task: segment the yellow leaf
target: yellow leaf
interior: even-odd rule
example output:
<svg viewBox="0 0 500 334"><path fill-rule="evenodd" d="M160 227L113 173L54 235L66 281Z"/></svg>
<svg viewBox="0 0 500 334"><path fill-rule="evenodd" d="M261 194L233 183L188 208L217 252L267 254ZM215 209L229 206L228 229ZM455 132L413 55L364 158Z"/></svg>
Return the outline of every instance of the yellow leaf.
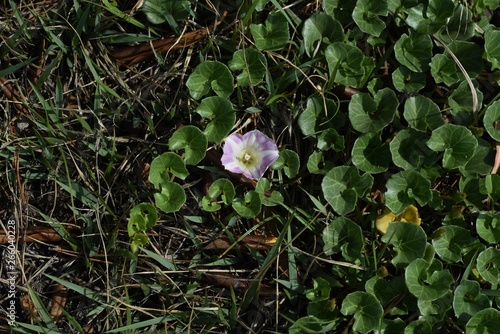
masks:
<svg viewBox="0 0 500 334"><path fill-rule="evenodd" d="M387 207L382 214L377 217L376 224L376 228L381 234L385 234L390 223L395 222L406 222L415 224L420 226L421 221L418 210L415 206L411 205L401 214L397 215L391 212Z"/></svg>

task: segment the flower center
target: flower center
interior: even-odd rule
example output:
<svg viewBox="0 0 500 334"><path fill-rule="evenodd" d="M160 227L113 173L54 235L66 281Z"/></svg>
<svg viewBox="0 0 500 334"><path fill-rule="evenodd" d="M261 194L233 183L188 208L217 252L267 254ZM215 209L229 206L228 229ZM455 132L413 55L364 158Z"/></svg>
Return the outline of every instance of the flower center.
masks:
<svg viewBox="0 0 500 334"><path fill-rule="evenodd" d="M252 165L254 162L254 156L252 154L245 150L242 156L241 161L244 165Z"/></svg>

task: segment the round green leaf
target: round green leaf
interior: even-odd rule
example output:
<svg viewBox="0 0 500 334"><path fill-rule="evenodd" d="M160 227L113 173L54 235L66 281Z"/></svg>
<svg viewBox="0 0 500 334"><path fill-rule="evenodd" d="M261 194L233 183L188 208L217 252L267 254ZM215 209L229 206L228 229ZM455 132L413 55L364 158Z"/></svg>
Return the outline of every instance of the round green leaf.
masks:
<svg viewBox="0 0 500 334"><path fill-rule="evenodd" d="M487 59L491 64L492 70L500 68L500 30L495 30L491 29L486 32L484 36L485 42L485 50Z"/></svg>
<svg viewBox="0 0 500 334"><path fill-rule="evenodd" d="M409 206L416 202L422 206L432 199L432 194L430 188L430 181L419 173L413 170L407 170L392 175L387 182L386 185L387 190L385 196L386 206L395 214L400 214Z"/></svg>
<svg viewBox="0 0 500 334"><path fill-rule="evenodd" d="M235 195L235 190L233 184L229 180L225 179L218 179L212 183L209 188L207 194L203 197L202 202L202 206L205 211L211 212L218 211L222 206L215 200L221 195L222 202L227 205L231 205Z"/></svg>
<svg viewBox="0 0 500 334"><path fill-rule="evenodd" d="M379 327L383 314L383 309L379 301L372 295L366 292L360 291L356 291L347 295L342 303L341 313L345 315L354 315L354 319L355 321L352 327L353 332L367 333Z"/></svg>
<svg viewBox="0 0 500 334"><path fill-rule="evenodd" d="M393 90L387 88L379 90L373 99L366 93L358 93L353 96L349 104L349 118L354 129L362 133L373 132L379 132L393 120L397 110L399 102Z"/></svg>
<svg viewBox="0 0 500 334"><path fill-rule="evenodd" d="M405 19L408 25L418 32L423 34L436 32L445 25L449 17L453 15L454 5L453 0L429 0L427 4L420 3L418 6L413 6L407 10L408 17Z"/></svg>
<svg viewBox="0 0 500 334"><path fill-rule="evenodd" d="M487 193L490 198L495 202L497 202L500 198L500 175L494 174L487 174L485 178L485 184Z"/></svg>
<svg viewBox="0 0 500 334"><path fill-rule="evenodd" d="M318 137L317 147L321 150L326 151L332 149L335 151L341 151L345 148L344 137L338 134L338 133L334 128L329 128L322 131L321 132Z"/></svg>
<svg viewBox="0 0 500 334"><path fill-rule="evenodd" d="M423 88L426 84L426 80L427 76L426 73L414 72L410 70L404 66L399 66L392 74L392 79L394 86L398 91L403 92L417 92Z"/></svg>
<svg viewBox="0 0 500 334"><path fill-rule="evenodd" d="M168 181L164 181L159 184L160 192L154 194L155 202L156 206L166 213L178 212L186 200L186 195L184 189L177 183Z"/></svg>
<svg viewBox="0 0 500 334"><path fill-rule="evenodd" d="M177 177L184 180L189 174L185 164L181 157L174 153L170 152L166 152L159 156L154 159L151 164L148 179L157 189L162 181L168 181L170 178L169 173L171 173Z"/></svg>
<svg viewBox="0 0 500 334"><path fill-rule="evenodd" d="M283 169L285 174L288 178L292 178L297 175L300 167L300 162L298 154L296 152L286 149L281 151L277 160L272 164L271 169L278 170Z"/></svg>
<svg viewBox="0 0 500 334"><path fill-rule="evenodd" d="M451 112L454 117L455 124L468 125L472 124L473 118L473 99L471 90L468 83L464 80L453 92L448 98L448 103L451 109ZM477 88L478 84L477 81L474 81L475 91L477 95L478 101L478 106L482 106L483 97L483 93Z"/></svg>
<svg viewBox="0 0 500 334"><path fill-rule="evenodd" d="M352 151L352 158L353 164L361 170L372 174L384 172L388 169L389 164L391 160L391 155L388 143L382 143L380 134L374 133L368 133L362 135L356 139Z"/></svg>
<svg viewBox="0 0 500 334"><path fill-rule="evenodd" d="M149 203L140 203L132 208L130 211L130 216L132 221L133 217L138 216L142 217L145 224L143 229L147 229L150 228L154 226L158 220L158 214L155 207Z"/></svg>
<svg viewBox="0 0 500 334"><path fill-rule="evenodd" d="M279 50L284 47L290 38L288 23L286 17L280 12L273 12L268 15L265 25L261 24L250 24L250 30L257 48L261 50Z"/></svg>
<svg viewBox="0 0 500 334"><path fill-rule="evenodd" d="M284 199L279 191L271 191L271 184L267 178L262 178L258 180L255 190L259 195L262 203L262 205L269 206L275 206L283 203Z"/></svg>
<svg viewBox="0 0 500 334"><path fill-rule="evenodd" d="M232 93L234 89L234 82L232 74L225 64L215 61L204 61L198 65L188 79L186 83L187 86L193 99L197 100L209 93L211 88L217 95L228 98Z"/></svg>
<svg viewBox="0 0 500 334"><path fill-rule="evenodd" d="M462 254L467 250L466 246L472 243L473 239L469 231L459 226L450 225L439 228L434 234L438 236L432 240L432 243L436 252L443 261L450 263L454 263L459 262L462 258Z"/></svg>
<svg viewBox="0 0 500 334"><path fill-rule="evenodd" d="M324 242L323 250L326 256L342 252L342 256L348 261L354 261L359 260L362 256L362 252L364 245L364 240L361 228L360 226L349 219L345 217L339 217L339 218L332 220L324 229L322 233L323 242Z"/></svg>
<svg viewBox="0 0 500 334"><path fill-rule="evenodd" d="M483 121L485 127L489 135L495 140L500 141L500 101L497 101L492 104L486 109Z"/></svg>
<svg viewBox="0 0 500 334"><path fill-rule="evenodd" d="M393 257L392 262L397 268L404 268L415 259L423 257L425 253L427 242L426 243L427 236L421 227L417 225L405 222L391 222L388 227L386 233L382 236L381 241L393 245L396 256Z"/></svg>
<svg viewBox="0 0 500 334"><path fill-rule="evenodd" d="M337 104L332 99L324 99L318 96L314 95L307 99L305 110L298 116L298 125L304 136L310 136L314 135L322 129L328 129L333 128L338 129L342 127L345 122L344 115L340 112Z"/></svg>
<svg viewBox="0 0 500 334"><path fill-rule="evenodd" d="M327 47L325 51L325 57L327 61L330 75L336 83L357 88L361 88L368 79L375 67L375 64L373 58L364 56L360 49L352 45L338 42L334 42Z"/></svg>
<svg viewBox="0 0 500 334"><path fill-rule="evenodd" d="M412 71L418 73L426 72L429 68L429 64L431 60L433 44L429 34L411 34L410 36L403 34L398 40L394 46L395 56L398 61Z"/></svg>
<svg viewBox="0 0 500 334"><path fill-rule="evenodd" d="M352 14L353 19L361 30L366 33L375 36L379 36L385 28L385 22L378 16L386 16L388 13L388 7L387 2L383 1L358 0Z"/></svg>
<svg viewBox="0 0 500 334"><path fill-rule="evenodd" d="M496 309L492 308L488 308L479 311L470 319L466 326L466 334L497 334L500 327L500 311Z"/></svg>
<svg viewBox="0 0 500 334"><path fill-rule="evenodd" d="M406 100L404 108L404 117L412 128L424 132L435 129L443 125L444 121L439 108L431 99L423 96L413 96Z"/></svg>
<svg viewBox="0 0 500 334"><path fill-rule="evenodd" d="M167 21L173 28L177 27L176 20L181 20L186 18L190 13L190 4L189 0L144 0L141 9L144 13L149 22L153 24L161 24Z"/></svg>
<svg viewBox="0 0 500 334"><path fill-rule="evenodd" d="M358 198L363 196L371 187L373 183L373 177L369 174L359 175L359 171L356 167L350 166L339 166L331 169L324 177L321 185L325 199L329 202L332 207L340 216L351 212L354 210Z"/></svg>
<svg viewBox="0 0 500 334"><path fill-rule="evenodd" d="M453 307L455 314L460 321L466 322L473 316L478 312L491 306L488 297L480 292L480 286L477 281L464 280L460 284L455 290L453 301Z"/></svg>
<svg viewBox="0 0 500 334"><path fill-rule="evenodd" d="M461 41L453 41L448 46L451 51L458 59L464 68L470 78L474 79L481 72L483 65L482 55L483 51L481 47L476 43ZM462 81L466 79L453 58L447 52L444 54L438 54L433 57L431 61L431 73L437 83L443 82L449 86Z"/></svg>
<svg viewBox="0 0 500 334"><path fill-rule="evenodd" d="M478 217L476 221L476 229L478 234L481 238L489 243L500 243L500 212L490 213L492 212L481 212Z"/></svg>
<svg viewBox="0 0 500 334"><path fill-rule="evenodd" d="M472 157L478 144L477 140L469 129L463 126L451 124L447 124L438 128L433 131L430 140L426 143L431 149L437 152L444 151L443 162L443 167L447 169L452 169L464 166Z"/></svg>
<svg viewBox="0 0 500 334"><path fill-rule="evenodd" d="M247 49L234 51L232 60L228 64L230 71L242 71L237 77L237 81L240 86L248 86L250 85L254 86L262 82L264 76L267 70L267 61L265 56L257 50L253 48L245 48Z"/></svg>
<svg viewBox="0 0 500 334"><path fill-rule="evenodd" d="M484 279L492 284L496 285L500 284L500 249L492 248L488 248L481 252L477 258L477 269L479 273Z"/></svg>
<svg viewBox="0 0 500 334"><path fill-rule="evenodd" d="M199 114L203 117L212 120L206 126L204 132L209 142L220 143L230 132L236 120L236 116L231 103L228 99L217 96L209 97L202 100L196 111Z"/></svg>
<svg viewBox="0 0 500 334"><path fill-rule="evenodd" d="M395 165L406 170L420 168L418 167L429 166L433 164L437 155L434 151L430 150L426 144L430 137L426 133L417 131L410 128L400 130L390 143L390 151L392 156L392 160Z"/></svg>
<svg viewBox="0 0 500 334"><path fill-rule="evenodd" d="M244 218L254 218L260 213L261 209L261 200L259 194L255 191L251 190L246 194L244 199L239 198L235 198L233 201L232 206L239 215Z"/></svg>
<svg viewBox="0 0 500 334"><path fill-rule="evenodd" d="M189 126L184 126L175 131L168 143L170 149L175 150L184 149L185 153L184 160L186 164L195 165L203 159L205 155L208 145L207 138L203 132L196 127L191 125L187 125Z"/></svg>
<svg viewBox="0 0 500 334"><path fill-rule="evenodd" d="M330 15L323 12L317 12L307 19L304 23L302 33L304 40L304 45L307 55L311 57L314 51L318 49L317 44L337 42L344 42L344 33L342 25Z"/></svg>
<svg viewBox="0 0 500 334"><path fill-rule="evenodd" d="M443 270L441 262L435 260L430 263L423 259L416 259L408 265L405 271L405 280L410 293L422 300L436 300L442 297L450 291L450 285L454 282L454 278L447 269Z"/></svg>

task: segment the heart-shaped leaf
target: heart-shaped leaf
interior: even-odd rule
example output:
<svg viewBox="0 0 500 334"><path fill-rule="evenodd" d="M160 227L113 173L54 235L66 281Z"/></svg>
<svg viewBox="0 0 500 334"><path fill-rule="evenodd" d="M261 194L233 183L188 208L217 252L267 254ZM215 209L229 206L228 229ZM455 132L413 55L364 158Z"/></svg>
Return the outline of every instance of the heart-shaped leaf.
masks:
<svg viewBox="0 0 500 334"><path fill-rule="evenodd" d="M189 174L185 164L181 157L174 153L170 152L167 152L155 158L152 162L150 167L148 180L157 188L162 181L168 181L170 178L169 172L170 173L179 178L184 180Z"/></svg>
<svg viewBox="0 0 500 334"><path fill-rule="evenodd" d="M438 128L433 131L430 140L426 143L431 149L437 152L444 151L443 162L443 167L447 169L452 169L465 166L465 165L472 157L478 144L477 140L469 129L463 126L451 124L447 124Z"/></svg>
<svg viewBox="0 0 500 334"><path fill-rule="evenodd" d="M349 118L352 124L353 128L362 133L375 132L379 132L393 120L396 113L399 102L393 90L387 88L379 90L372 100L371 96L367 93L359 93L353 96L349 104Z"/></svg>
<svg viewBox="0 0 500 334"><path fill-rule="evenodd" d="M247 49L234 51L232 60L228 64L230 71L242 71L237 77L237 81L240 86L258 85L262 81L267 69L267 61L265 56L257 50L253 48L245 48Z"/></svg>
<svg viewBox="0 0 500 334"><path fill-rule="evenodd" d="M454 278L448 270L442 268L442 263L436 260L429 262L423 259L416 259L408 265L405 271L405 280L409 291L418 298L422 300L436 300L442 297L450 291L450 285L454 282Z"/></svg>
<svg viewBox="0 0 500 334"><path fill-rule="evenodd" d="M290 38L288 23L286 18L281 12L273 12L268 15L265 25L261 24L250 24L250 30L254 39L255 45L259 50L279 50L284 47Z"/></svg>
<svg viewBox="0 0 500 334"><path fill-rule="evenodd" d="M426 144L430 138L426 133L417 131L410 128L400 130L390 143L390 150L394 164L406 170L419 168L420 167L432 165L436 159L437 153L429 149L429 148Z"/></svg>
<svg viewBox="0 0 500 334"><path fill-rule="evenodd" d="M476 228L477 232L481 238L489 243L500 243L500 212L490 213L492 212L481 212L478 216L476 220Z"/></svg>
<svg viewBox="0 0 500 334"><path fill-rule="evenodd" d="M394 46L395 56L398 61L412 71L417 73L421 73L427 71L432 57L432 52L433 44L431 39L428 34L415 34L417 33L409 35L403 34L398 40Z"/></svg>
<svg viewBox="0 0 500 334"><path fill-rule="evenodd" d="M466 252L467 248L473 241L472 237L469 231L459 226L450 225L448 226L443 226L434 234L438 236L432 240L432 244L436 252L443 261L450 263L454 263L458 262L462 259L462 255Z"/></svg>
<svg viewBox="0 0 500 334"><path fill-rule="evenodd" d="M379 327L383 314L383 309L379 301L372 295L366 292L360 291L356 291L347 295L342 303L341 313L345 315L354 315L355 320L352 329L354 332L366 333L370 332L374 329Z"/></svg>
<svg viewBox="0 0 500 334"><path fill-rule="evenodd" d="M391 160L391 155L388 143L382 143L380 134L374 133L366 133L357 138L352 149L352 160L354 165L363 171L372 174L385 172L388 168Z"/></svg>
<svg viewBox="0 0 500 334"><path fill-rule="evenodd" d="M331 169L324 177L321 185L325 199L329 202L332 207L338 214L343 215L352 212L354 209L358 198L362 197L371 187L373 183L373 177L369 174L360 175L358 168L351 166L339 166Z"/></svg>
<svg viewBox="0 0 500 334"><path fill-rule="evenodd" d="M386 206L395 214L401 214L409 206L416 202L422 206L432 199L432 194L430 188L430 181L416 171L412 170L407 170L392 175L389 179L386 184L387 189L385 195Z"/></svg>
<svg viewBox="0 0 500 334"><path fill-rule="evenodd" d="M128 224L128 229L129 237L131 237L136 233L140 231L144 231L154 226L158 220L158 214L155 207L148 203L140 203L132 208L130 211L130 218Z"/></svg>
<svg viewBox="0 0 500 334"><path fill-rule="evenodd" d="M227 98L231 95L234 89L234 82L232 74L226 65L217 61L204 61L198 65L188 78L186 85L188 87L190 94L193 99L197 100L209 93L211 88L219 96Z"/></svg>
<svg viewBox="0 0 500 334"><path fill-rule="evenodd" d="M155 202L156 206L166 213L178 212L186 200L186 195L184 189L178 183L167 181L162 181L159 186L160 193L154 193Z"/></svg>
<svg viewBox="0 0 500 334"><path fill-rule="evenodd" d="M364 32L371 35L379 37L382 32L385 28L385 22L378 16L386 16L388 13L388 7L387 2L383 1L358 0L352 14L352 17L360 29Z"/></svg>
<svg viewBox="0 0 500 334"><path fill-rule="evenodd" d="M399 66L392 74L392 79L394 86L398 91L403 92L417 92L423 88L426 84L426 80L427 76L426 73L414 72L404 66Z"/></svg>
<svg viewBox="0 0 500 334"><path fill-rule="evenodd" d="M323 249L326 255L331 255L342 251L342 256L348 261L355 261L360 259L364 245L364 241L362 231L360 226L349 219L345 217L340 217L333 220L327 225L323 231L322 236L324 244Z"/></svg>
<svg viewBox="0 0 500 334"><path fill-rule="evenodd" d="M255 191L251 190L245 195L244 199L240 198L235 198L233 201L232 206L239 215L244 218L254 218L260 213L261 209L261 200L259 194Z"/></svg>
<svg viewBox="0 0 500 334"><path fill-rule="evenodd" d="M404 108L404 117L412 128L424 132L435 129L444 124L444 121L439 108L431 99L423 96L415 96L407 99Z"/></svg>
<svg viewBox="0 0 500 334"><path fill-rule="evenodd" d="M173 150L185 149L185 155L184 160L186 164L195 165L203 159L205 155L208 145L207 138L203 132L196 127L191 125L189 125L180 128L174 132L168 143L170 149Z"/></svg>
<svg viewBox="0 0 500 334"><path fill-rule="evenodd" d="M322 129L334 128L339 129L344 125L345 121L343 113L339 112L339 108L336 102L330 99L323 99L319 96L313 95L307 99L305 110L298 116L298 125L304 136L311 136L316 134Z"/></svg>
<svg viewBox="0 0 500 334"><path fill-rule="evenodd" d="M271 168L278 170L282 169L287 177L291 178L295 177L298 173L300 166L300 162L298 154L296 152L286 149L281 151L277 160L272 164Z"/></svg>
<svg viewBox="0 0 500 334"><path fill-rule="evenodd" d="M209 142L220 143L230 132L236 120L236 116L231 103L228 99L217 96L209 97L202 100L196 111L199 114L203 117L212 120L206 126L204 132Z"/></svg>
<svg viewBox="0 0 500 334"><path fill-rule="evenodd" d="M314 14L305 21L302 29L302 33L304 40L304 45L307 55L311 57L315 50L319 49L318 44L321 46L323 43L327 44L335 42L344 42L344 33L342 25L330 15L323 12L319 12Z"/></svg>
<svg viewBox="0 0 500 334"><path fill-rule="evenodd" d="M500 249L494 248L488 248L481 252L477 258L477 269L479 273L484 279L492 284L496 285L500 284Z"/></svg>
<svg viewBox="0 0 500 334"><path fill-rule="evenodd" d="M500 31L491 29L486 32L484 36L485 42L485 50L487 59L491 64L493 69L500 69Z"/></svg>
<svg viewBox="0 0 500 334"><path fill-rule="evenodd" d="M426 241L427 237L424 231L420 226L403 222L391 222L389 225L385 234L380 240L384 242L393 245L396 255L393 257L392 262L397 268L404 268L414 260L423 257L425 252L427 243Z"/></svg>
<svg viewBox="0 0 500 334"><path fill-rule="evenodd" d="M486 109L483 121L485 127L489 135L495 140L500 141L500 101L496 101Z"/></svg>
<svg viewBox="0 0 500 334"><path fill-rule="evenodd" d="M484 293L480 293L480 286L477 281L464 280L460 284L455 290L453 301L453 307L455 314L460 321L466 322L473 316L478 312L491 306L490 302L488 298Z"/></svg>
<svg viewBox="0 0 500 334"><path fill-rule="evenodd" d="M487 308L477 312L469 321L466 326L466 334L491 334L496 333L500 327L500 310L493 308Z"/></svg>

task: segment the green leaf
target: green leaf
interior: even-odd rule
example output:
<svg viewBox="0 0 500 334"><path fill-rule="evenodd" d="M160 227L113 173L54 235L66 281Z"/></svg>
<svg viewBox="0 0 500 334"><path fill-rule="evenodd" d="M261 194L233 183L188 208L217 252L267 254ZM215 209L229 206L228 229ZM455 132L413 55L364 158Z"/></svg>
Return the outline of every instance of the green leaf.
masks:
<svg viewBox="0 0 500 334"><path fill-rule="evenodd" d="M347 44L338 42L334 42L327 47L325 51L325 58L326 58L330 75L336 83L355 88L361 88L365 84L375 67L374 59L364 56L360 49L354 46Z"/></svg>
<svg viewBox="0 0 500 334"><path fill-rule="evenodd" d="M132 237L136 232L140 231L144 231L154 226L158 220L158 214L155 207L148 203L140 203L132 208L130 211L130 218L128 223L128 227L129 237Z"/></svg>
<svg viewBox="0 0 500 334"><path fill-rule="evenodd" d="M335 42L344 42L344 32L341 24L331 16L323 12L317 12L305 20L302 30L302 34L304 39L304 47L307 54L311 58L314 54L315 50L319 49L317 45L327 44Z"/></svg>
<svg viewBox="0 0 500 334"><path fill-rule="evenodd" d="M393 90L386 88L378 91L373 100L368 93L358 93L353 96L349 104L349 118L354 129L362 133L375 132L379 132L393 120L397 110L399 102Z"/></svg>
<svg viewBox="0 0 500 334"><path fill-rule="evenodd" d="M191 11L190 4L189 0L144 0L141 9L145 14L149 22L153 24L161 24L167 21L171 27L175 29L177 25L175 21L183 20L189 15Z"/></svg>
<svg viewBox="0 0 500 334"><path fill-rule="evenodd" d="M427 73L414 72L404 66L399 66L392 74L392 79L394 86L398 91L403 92L417 92L426 86Z"/></svg>
<svg viewBox="0 0 500 334"><path fill-rule="evenodd" d="M404 330L404 334L433 334L432 328L430 322L424 318L423 318L412 321L408 325Z"/></svg>
<svg viewBox="0 0 500 334"><path fill-rule="evenodd" d="M467 81L463 81L453 92L448 98L448 103L451 109L451 112L454 117L454 120L456 124L468 125L473 123L473 99L471 90ZM478 101L478 106L482 106L483 97L483 93L477 88L478 84L477 81L474 81L475 91L477 95Z"/></svg>
<svg viewBox="0 0 500 334"><path fill-rule="evenodd" d="M387 1L358 0L352 14L353 19L361 30L366 33L378 37L382 32L385 28L385 22L378 16L386 16L388 13Z"/></svg>
<svg viewBox="0 0 500 334"><path fill-rule="evenodd" d="M289 41L290 38L289 29L286 17L280 12L273 12L268 15L265 25L261 24L250 24L250 30L257 48L261 50L265 50L274 51L282 49Z"/></svg>
<svg viewBox="0 0 500 334"><path fill-rule="evenodd" d="M345 148L344 137L338 134L337 130L332 128L328 128L320 132L318 138L317 147L321 150L326 151L332 149L337 152L341 151Z"/></svg>
<svg viewBox="0 0 500 334"><path fill-rule="evenodd" d="M381 173L387 171L391 159L391 155L388 143L382 143L381 134L373 133L366 133L357 138L352 149L352 163L361 170L370 174Z"/></svg>
<svg viewBox="0 0 500 334"><path fill-rule="evenodd" d="M378 300L372 295L366 292L360 291L349 293L342 302L341 313L345 315L354 315L354 319L355 321L351 329L356 332L367 333L379 327L383 314L383 309Z"/></svg>
<svg viewBox="0 0 500 334"><path fill-rule="evenodd" d="M488 308L479 311L470 319L466 326L466 334L493 334L497 333L500 326L500 311L496 309L492 308Z"/></svg>
<svg viewBox="0 0 500 334"><path fill-rule="evenodd" d="M286 149L280 151L278 159L272 164L271 169L278 170L283 169L286 176L291 179L297 175L300 167L300 162L298 154L296 152Z"/></svg>
<svg viewBox="0 0 500 334"><path fill-rule="evenodd" d="M195 111L203 117L212 120L206 126L204 132L209 142L220 143L230 132L236 120L236 116L231 103L228 99L217 96L209 97L202 100L200 104Z"/></svg>
<svg viewBox="0 0 500 334"><path fill-rule="evenodd" d="M212 183L209 188L207 194L203 197L202 202L202 206L205 211L211 212L218 211L221 207L221 205L215 201L220 195L223 203L227 205L231 205L235 195L235 189L233 185L229 180L225 179L218 179Z"/></svg>
<svg viewBox="0 0 500 334"><path fill-rule="evenodd" d="M494 163L495 155L494 151L492 150L489 142L481 138L477 138L478 144L471 159L467 163L464 167L459 168L460 172L465 176L469 176L478 177L478 175L484 175L490 173L492 167Z"/></svg>
<svg viewBox="0 0 500 334"><path fill-rule="evenodd" d="M410 70L414 72L421 73L427 71L432 57L432 52L433 44L429 35L425 34L411 34L410 36L403 34L394 45L395 57L400 63L400 64L405 66Z"/></svg>
<svg viewBox="0 0 500 334"><path fill-rule="evenodd" d="M186 164L195 165L203 159L205 155L208 145L207 138L203 132L196 127L191 125L187 125L189 126L184 126L175 131L168 143L170 150L175 150L184 149L185 153L184 160Z"/></svg>
<svg viewBox="0 0 500 334"><path fill-rule="evenodd" d="M448 226L441 226L434 234L438 236L432 240L432 244L436 252L442 260L448 263L455 263L462 260L462 256L467 250L467 246L471 244L473 241L472 237L469 231L459 226L450 225Z"/></svg>
<svg viewBox="0 0 500 334"><path fill-rule="evenodd" d="M223 63L216 61L204 61L198 65L188 78L186 85L188 87L190 94L193 99L197 100L209 93L211 88L219 96L226 98L230 96L234 89L234 82L233 77L228 67Z"/></svg>
<svg viewBox="0 0 500 334"><path fill-rule="evenodd" d="M253 48L245 48L247 49L234 51L232 60L228 64L230 71L243 71L236 77L237 81L240 86L255 86L262 82L263 78L267 71L267 61L265 56L257 50Z"/></svg>
<svg viewBox="0 0 500 334"><path fill-rule="evenodd" d="M500 68L500 30L489 30L484 34L486 58L491 64L492 70Z"/></svg>
<svg viewBox="0 0 500 334"><path fill-rule="evenodd" d="M473 316L478 312L491 306L488 297L482 293L480 293L480 286L477 281L463 280L460 284L455 290L453 301L453 308L456 315L459 321L466 322Z"/></svg>
<svg viewBox="0 0 500 334"><path fill-rule="evenodd" d="M324 229L322 233L323 242L324 242L323 250L326 256L342 252L342 256L348 261L355 261L361 259L364 246L364 240L361 228L360 226L349 219L345 217L338 217L330 222Z"/></svg>
<svg viewBox="0 0 500 334"><path fill-rule="evenodd" d="M392 262L397 268L403 268L409 265L414 260L423 257L425 253L427 242L426 243L427 236L420 226L406 222L391 222L388 227L386 233L382 236L381 241L393 245L396 256L393 257Z"/></svg>
<svg viewBox="0 0 500 334"><path fill-rule="evenodd" d="M461 41L453 41L448 46L451 51L458 59L471 79L475 79L482 70L483 66L482 54L483 52L482 48L476 43ZM452 58L447 51L445 54L438 54L433 57L431 61L431 73L437 83L443 82L449 86L465 80L464 76L453 58Z"/></svg>
<svg viewBox="0 0 500 334"><path fill-rule="evenodd" d="M344 115L339 110L339 108L335 101L328 99L324 99L318 96L314 95L307 99L306 107L302 113L298 116L298 125L304 136L310 136L314 135L322 129L326 129L333 128L338 129L342 127L345 122Z"/></svg>
<svg viewBox="0 0 500 334"><path fill-rule="evenodd" d="M500 212L481 212L478 216L476 220L476 229L479 236L484 240L489 243L493 244L500 243Z"/></svg>
<svg viewBox="0 0 500 334"><path fill-rule="evenodd" d="M454 282L454 278L447 269L443 270L442 267L442 263L436 260L429 262L423 259L416 259L408 265L405 271L405 278L407 286L410 292L418 298L422 300L436 300L442 297L450 291L450 285Z"/></svg>
<svg viewBox="0 0 500 334"><path fill-rule="evenodd" d="M488 133L491 137L497 141L500 141L500 101L495 101L486 109L485 114L483 120L484 125Z"/></svg>
<svg viewBox="0 0 500 334"><path fill-rule="evenodd" d="M456 168L465 166L465 165L472 157L478 144L477 140L469 129L463 126L451 124L447 124L438 128L433 131L430 140L426 143L431 149L437 152L441 152L444 151L443 162L443 167L450 170Z"/></svg>
<svg viewBox="0 0 500 334"><path fill-rule="evenodd" d="M444 120L441 114L439 107L429 98L420 95L408 98L405 103L403 116L411 127L419 131L425 132L436 129L444 124Z"/></svg>
<svg viewBox="0 0 500 334"><path fill-rule="evenodd" d="M490 198L495 202L497 202L500 198L500 175L494 174L487 174L485 178L485 184L487 193Z"/></svg>
<svg viewBox="0 0 500 334"><path fill-rule="evenodd" d="M435 33L445 25L449 17L453 14L454 8L454 4L452 0L429 0L428 4L421 4L409 8L407 12L408 16L406 20L407 24L419 33L424 34L431 33Z"/></svg>
<svg viewBox="0 0 500 334"><path fill-rule="evenodd" d="M400 303L394 305L389 313L392 316L408 314L409 309L413 308L416 303L416 298L410 294L408 292L403 276L395 276L390 278L390 280L381 278L376 274L365 283L365 290L376 297L382 305L386 305L395 299L404 296Z"/></svg>
<svg viewBox="0 0 500 334"><path fill-rule="evenodd" d="M429 319L431 322L442 321L447 313L452 307L452 301L453 297L451 291L450 291L443 296L435 300L425 300L419 299L417 302L418 307L422 316Z"/></svg>
<svg viewBox="0 0 500 334"><path fill-rule="evenodd" d="M165 180L167 182L170 178L169 172L170 173L179 178L184 180L189 174L185 164L181 157L174 153L170 152L166 152L159 156L154 159L151 164L148 179L157 189L160 183Z"/></svg>
<svg viewBox="0 0 500 334"><path fill-rule="evenodd" d="M496 285L500 284L500 249L492 248L488 248L481 252L477 258L477 269L479 273L484 279L492 284Z"/></svg>
<svg viewBox="0 0 500 334"><path fill-rule="evenodd" d="M275 206L283 203L284 199L279 191L271 191L271 185L268 179L264 178L260 178L257 183L255 190L259 195L262 203L262 205L269 206Z"/></svg>
<svg viewBox="0 0 500 334"><path fill-rule="evenodd" d="M448 17L446 24L440 30L437 35L440 39L446 43L449 43L455 40L468 40L474 36L475 32L475 26L476 24L473 19L473 15L470 9L463 5L458 2L455 6L453 14L449 19Z"/></svg>
<svg viewBox="0 0 500 334"><path fill-rule="evenodd" d="M251 190L245 195L244 199L239 198L235 198L233 201L232 206L239 215L244 218L254 218L260 213L261 209L261 200L259 194L255 191Z"/></svg>
<svg viewBox="0 0 500 334"><path fill-rule="evenodd" d="M369 174L359 175L359 171L356 167L350 166L339 166L331 169L324 177L321 185L323 192L325 198L336 212L340 215L344 215L353 211L357 202L357 199L363 196L371 187L373 183L373 177Z"/></svg>
<svg viewBox="0 0 500 334"><path fill-rule="evenodd" d="M416 171L412 170L406 170L392 175L389 179L386 184L387 189L385 195L386 206L395 214L400 214L409 206L416 202L423 207L432 198L432 194L430 188L431 185L429 180Z"/></svg>
<svg viewBox="0 0 500 334"><path fill-rule="evenodd" d="M430 138L426 133L417 131L410 128L400 130L390 143L390 151L392 156L392 160L395 165L406 170L419 168L420 167L432 165L435 161L437 153L429 149L429 148L426 144Z"/></svg>
<svg viewBox="0 0 500 334"><path fill-rule="evenodd" d="M178 183L167 181L163 181L159 184L160 192L154 194L155 202L156 206L164 212L167 213L178 212L186 200L186 195L184 189Z"/></svg>

